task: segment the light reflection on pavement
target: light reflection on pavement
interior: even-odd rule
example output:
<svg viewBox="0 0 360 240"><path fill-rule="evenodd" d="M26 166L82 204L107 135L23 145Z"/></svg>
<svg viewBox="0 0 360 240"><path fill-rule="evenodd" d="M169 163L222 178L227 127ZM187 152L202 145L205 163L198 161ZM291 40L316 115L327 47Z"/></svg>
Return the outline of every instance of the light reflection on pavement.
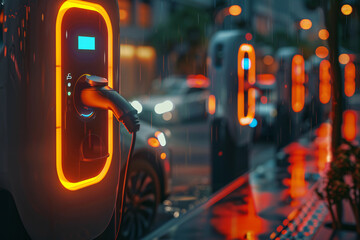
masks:
<svg viewBox="0 0 360 240"><path fill-rule="evenodd" d="M172 223L168 223L167 228L172 224L172 229L159 229L154 233L166 239L235 239L239 238L256 239L268 239L273 230L281 224L293 211L301 206L307 198L309 191L319 178L319 174L325 167L330 158L329 124L325 123L315 132L315 139L311 142L308 135L304 138L287 146L283 151L285 158L284 162L288 163L279 167L275 158L269 159L269 155L262 161L256 159L259 163L250 174L240 177L244 183L228 195L212 205L207 204L203 211L196 214L186 214L181 218L181 211L187 212L186 208L178 207L180 220L177 224L175 218ZM191 203L188 208L200 208L199 203L204 202L211 191L205 191L201 193L197 191L196 199L187 198ZM203 184L201 188L206 189L207 184ZM186 191L190 192L191 187Z"/></svg>

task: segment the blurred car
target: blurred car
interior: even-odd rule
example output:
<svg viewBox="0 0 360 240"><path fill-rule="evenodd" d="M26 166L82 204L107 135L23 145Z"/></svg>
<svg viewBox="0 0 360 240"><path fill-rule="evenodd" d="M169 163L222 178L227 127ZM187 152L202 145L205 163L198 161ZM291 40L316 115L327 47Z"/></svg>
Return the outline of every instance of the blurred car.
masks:
<svg viewBox="0 0 360 240"><path fill-rule="evenodd" d="M125 191L124 212L119 235L120 239L138 239L145 235L149 231L156 216L158 205L166 199L170 192L171 181L170 176L170 154L169 150L166 146L166 138L164 134L146 123L141 121L141 127L137 134L134 152L130 160ZM122 148L122 154L123 158L127 158L128 148L130 150L131 136L122 124L121 126ZM121 191L119 191L119 198L121 195ZM123 166L122 171L125 171Z"/></svg>
<svg viewBox="0 0 360 240"><path fill-rule="evenodd" d="M187 76L172 76L165 79L159 84L154 84L151 96L143 96L131 101L132 106L137 109L140 119L158 125L166 123L176 123L199 119L203 119L207 117L206 104L209 93L208 89L209 81L204 75L189 75Z"/></svg>

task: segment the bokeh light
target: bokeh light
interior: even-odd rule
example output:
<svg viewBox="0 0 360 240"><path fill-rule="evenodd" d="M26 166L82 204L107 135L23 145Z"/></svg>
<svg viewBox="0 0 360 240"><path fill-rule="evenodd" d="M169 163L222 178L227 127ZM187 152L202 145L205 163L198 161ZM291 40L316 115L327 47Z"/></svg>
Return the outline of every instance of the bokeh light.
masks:
<svg viewBox="0 0 360 240"><path fill-rule="evenodd" d="M351 5L347 4L343 5L341 8L341 12L345 15L349 15L351 14L353 10Z"/></svg>
<svg viewBox="0 0 360 240"><path fill-rule="evenodd" d="M345 65L345 64L349 63L350 59L350 56L347 54L341 54L339 57L339 61L340 63Z"/></svg>
<svg viewBox="0 0 360 240"><path fill-rule="evenodd" d="M229 7L229 14L235 16L237 16L241 14L242 10L240 6L238 5L231 5L233 6Z"/></svg>
<svg viewBox="0 0 360 240"><path fill-rule="evenodd" d="M328 30L324 29L321 29L318 34L319 38L322 40L327 40L329 38L329 34Z"/></svg>
<svg viewBox="0 0 360 240"><path fill-rule="evenodd" d="M317 57L322 58L326 58L328 56L329 52L327 48L323 46L319 46L316 50L315 52Z"/></svg>
<svg viewBox="0 0 360 240"><path fill-rule="evenodd" d="M305 30L307 30L311 28L312 27L312 23L311 20L307 19L302 19L300 22L300 27Z"/></svg>
<svg viewBox="0 0 360 240"><path fill-rule="evenodd" d="M247 41L253 40L252 39L253 37L251 33L246 33L245 38Z"/></svg>
<svg viewBox="0 0 360 240"><path fill-rule="evenodd" d="M265 65L270 65L274 63L274 58L272 56L268 55L266 55L265 57L264 55L263 61Z"/></svg>

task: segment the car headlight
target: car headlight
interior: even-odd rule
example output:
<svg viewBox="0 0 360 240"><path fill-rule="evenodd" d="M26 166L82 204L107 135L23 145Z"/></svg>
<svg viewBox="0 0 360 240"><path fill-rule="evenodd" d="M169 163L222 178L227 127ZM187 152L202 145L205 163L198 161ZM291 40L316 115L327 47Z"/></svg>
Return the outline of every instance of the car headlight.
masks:
<svg viewBox="0 0 360 240"><path fill-rule="evenodd" d="M148 140L148 144L152 147L156 148L162 146L163 148L166 144L166 140L165 136L163 132L158 131L156 132L155 133L155 137L150 137Z"/></svg>
<svg viewBox="0 0 360 240"><path fill-rule="evenodd" d="M142 105L139 101L135 100L130 103L135 109L136 109L138 114L139 114L141 113L143 109Z"/></svg>
<svg viewBox="0 0 360 240"><path fill-rule="evenodd" d="M155 113L160 114L161 114L172 111L174 108L174 103L169 100L167 100L161 103L156 104L154 108Z"/></svg>
<svg viewBox="0 0 360 240"><path fill-rule="evenodd" d="M163 132L157 131L155 134L155 135L157 138L160 144L160 145L164 147L166 144L166 140L165 136Z"/></svg>

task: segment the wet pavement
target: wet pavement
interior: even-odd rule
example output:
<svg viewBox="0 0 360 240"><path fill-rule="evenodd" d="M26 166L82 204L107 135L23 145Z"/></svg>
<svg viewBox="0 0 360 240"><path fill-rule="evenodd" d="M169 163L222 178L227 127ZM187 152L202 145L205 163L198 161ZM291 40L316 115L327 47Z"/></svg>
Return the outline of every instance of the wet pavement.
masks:
<svg viewBox="0 0 360 240"><path fill-rule="evenodd" d="M314 222L310 217L317 213L316 224L309 229L307 237L312 236L326 214L326 209L317 201L313 191L321 174L330 160L330 137L331 127L329 123L324 123L316 130L284 148L281 154L254 167L253 171L240 177L207 199L198 199L188 212L177 216L160 227L146 237L145 239L262 239L286 239L287 234L304 234L304 231L296 232L295 230L303 229L308 225L302 226L301 222Z"/></svg>

